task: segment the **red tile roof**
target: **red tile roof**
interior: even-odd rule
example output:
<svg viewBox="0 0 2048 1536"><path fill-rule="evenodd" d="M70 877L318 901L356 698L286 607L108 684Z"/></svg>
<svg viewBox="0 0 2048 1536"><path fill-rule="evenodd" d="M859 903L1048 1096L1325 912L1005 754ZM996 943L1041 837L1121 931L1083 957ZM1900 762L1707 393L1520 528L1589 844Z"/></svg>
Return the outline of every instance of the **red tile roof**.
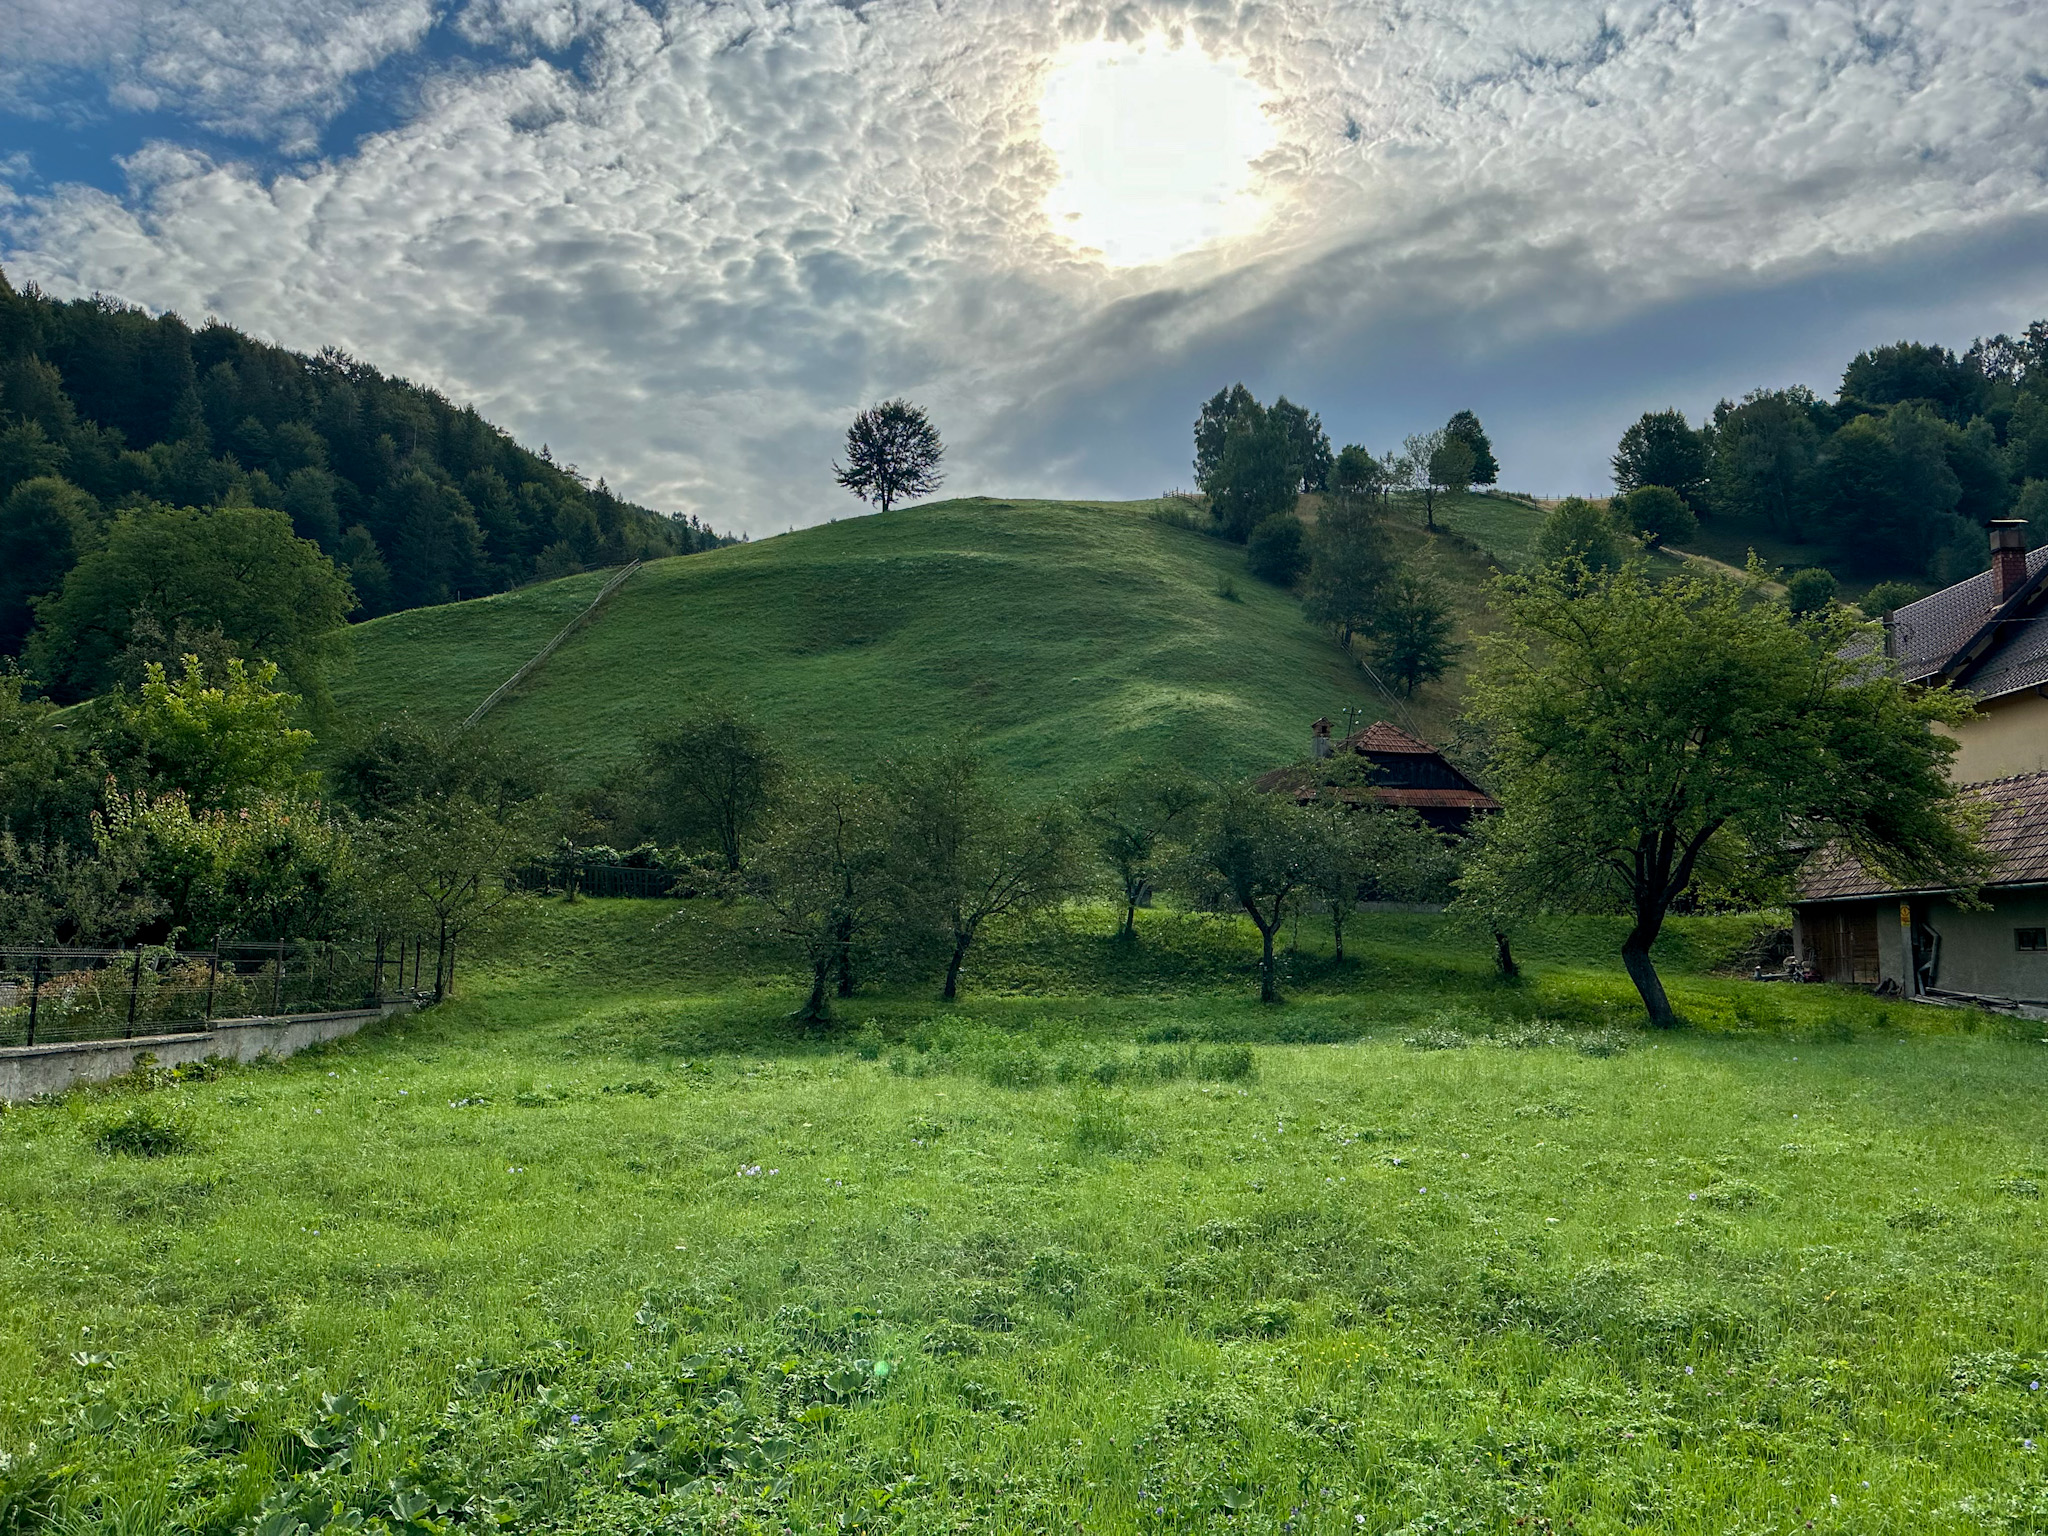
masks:
<svg viewBox="0 0 2048 1536"><path fill-rule="evenodd" d="M1437 750L1387 722L1380 721L1363 728L1344 741L1344 747L1357 752L1404 753L1437 756Z"/></svg>
<svg viewBox="0 0 2048 1536"><path fill-rule="evenodd" d="M1987 816L1980 840L1994 861L1987 886L2048 883L2048 771L1959 786L1959 795L1967 802L1983 807ZM1815 854L1801 874L1798 900L1804 902L1864 898L1905 893L1927 887L1902 887L1874 875L1836 846Z"/></svg>

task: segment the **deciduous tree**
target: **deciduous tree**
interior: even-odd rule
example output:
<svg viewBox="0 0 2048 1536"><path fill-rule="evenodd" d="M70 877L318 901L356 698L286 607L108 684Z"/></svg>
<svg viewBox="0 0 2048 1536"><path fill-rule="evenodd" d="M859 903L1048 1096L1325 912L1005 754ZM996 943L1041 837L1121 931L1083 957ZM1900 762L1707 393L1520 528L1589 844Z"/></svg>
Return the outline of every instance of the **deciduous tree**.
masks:
<svg viewBox="0 0 2048 1536"><path fill-rule="evenodd" d="M730 873L741 871L747 845L762 824L785 771L784 760L765 730L730 705L716 705L658 732L643 742L640 756L646 770L654 812L655 832L666 841L714 845Z"/></svg>
<svg viewBox="0 0 2048 1536"><path fill-rule="evenodd" d="M1692 428L1680 410L1646 413L1624 431L1611 464L1616 490L1624 495L1642 485L1661 485L1674 489L1695 511L1701 510L1708 489L1712 446L1711 433Z"/></svg>
<svg viewBox="0 0 2048 1536"><path fill-rule="evenodd" d="M1744 581L1688 571L1654 583L1638 563L1604 575L1548 568L1496 581L1492 604L1503 626L1484 640L1470 708L1494 734L1496 793L1506 809L1480 849L1479 882L1500 901L1512 892L1527 909L1623 910L1633 919L1621 955L1652 1022L1668 1026L1675 1017L1650 953L1673 901L1714 868L1788 871L1798 852L1833 840L1870 866L1913 886L1970 887L1984 868L1943 770L1955 744L1929 727L1968 716L1969 701L1943 690L1910 690L1872 661L1874 632L1840 607L1796 621L1782 602L1765 600L1757 569Z"/></svg>
<svg viewBox="0 0 2048 1536"><path fill-rule="evenodd" d="M1473 463L1469 479L1471 484L1491 486L1498 482L1499 468L1491 449L1490 441L1475 413L1462 409L1451 417L1445 428L1447 436L1464 442L1472 451Z"/></svg>
<svg viewBox="0 0 2048 1536"><path fill-rule="evenodd" d="M59 593L38 603L39 627L29 646L34 669L60 698L75 700L101 691L112 683L140 612L148 611L168 633L181 620L196 629L217 628L247 659L275 662L301 695L316 703L324 696L326 671L345 646L343 624L355 601L347 581L315 545L294 536L285 513L256 507L225 507L214 511L148 507L121 514L108 529L104 546L85 554L65 577Z"/></svg>
<svg viewBox="0 0 2048 1536"><path fill-rule="evenodd" d="M830 1019L829 995L836 974L838 995L849 996L854 988L857 952L882 916L889 898L890 825L883 800L872 788L839 775L820 773L797 780L778 808L778 814L751 866L752 885L775 917L779 928L797 947L811 977L810 991L798 1015L808 1023Z"/></svg>
<svg viewBox="0 0 2048 1536"><path fill-rule="evenodd" d="M1627 526L1651 549L1670 542L1688 540L1698 532L1698 520L1681 496L1671 488L1659 485L1643 485L1616 499L1616 509Z"/></svg>
<svg viewBox="0 0 2048 1536"><path fill-rule="evenodd" d="M1263 1003L1280 1001L1273 942L1294 902L1303 895L1314 868L1314 846L1308 817L1285 795L1268 794L1242 782L1228 786L1207 804L1197 822L1179 867L1180 880L1199 905L1245 912L1261 935L1260 990Z"/></svg>
<svg viewBox="0 0 2048 1536"><path fill-rule="evenodd" d="M1062 805L1020 809L1000 787L988 762L971 748L956 744L894 766L891 793L895 825L893 857L904 910L934 925L946 953L943 998L956 998L967 955L985 923L995 917L1027 914L1058 902L1076 888L1079 879L1072 819Z"/></svg>
<svg viewBox="0 0 2048 1536"><path fill-rule="evenodd" d="M1113 774L1094 785L1081 803L1081 816L1099 857L1117 878L1123 909L1120 938L1135 939L1135 912L1146 891L1164 877L1167 849L1172 838L1184 832L1208 793L1200 783L1169 767L1157 769L1139 767Z"/></svg>
<svg viewBox="0 0 2048 1536"><path fill-rule="evenodd" d="M837 483L885 513L900 501L928 495L942 484L940 465L944 451L937 429L922 409L901 398L885 402L858 414L846 434L846 466L833 465Z"/></svg>

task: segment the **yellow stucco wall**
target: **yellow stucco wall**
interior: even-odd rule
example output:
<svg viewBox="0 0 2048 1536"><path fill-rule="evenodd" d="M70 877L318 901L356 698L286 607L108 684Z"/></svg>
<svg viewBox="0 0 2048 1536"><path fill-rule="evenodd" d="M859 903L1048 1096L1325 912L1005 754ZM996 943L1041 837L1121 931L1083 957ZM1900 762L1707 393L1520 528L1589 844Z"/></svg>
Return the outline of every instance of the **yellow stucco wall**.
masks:
<svg viewBox="0 0 2048 1536"><path fill-rule="evenodd" d="M1957 783L1969 783L2048 770L2048 699L2031 690L1989 701L1981 706L1980 716L1954 729L1942 728L1959 740L1961 748L1951 761L1950 776Z"/></svg>

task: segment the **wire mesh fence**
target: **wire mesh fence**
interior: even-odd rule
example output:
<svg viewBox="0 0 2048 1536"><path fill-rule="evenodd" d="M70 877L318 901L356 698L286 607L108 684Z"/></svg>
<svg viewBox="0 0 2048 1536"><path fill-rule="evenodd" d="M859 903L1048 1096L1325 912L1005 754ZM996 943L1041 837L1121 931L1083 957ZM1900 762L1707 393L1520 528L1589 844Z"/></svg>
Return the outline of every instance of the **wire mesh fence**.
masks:
<svg viewBox="0 0 2048 1536"><path fill-rule="evenodd" d="M450 947L431 940L379 940L373 943L226 942L205 951L146 946L124 949L0 947L0 1047L204 1032L217 1020L328 1012L373 1007L398 997L439 993L452 960Z"/></svg>

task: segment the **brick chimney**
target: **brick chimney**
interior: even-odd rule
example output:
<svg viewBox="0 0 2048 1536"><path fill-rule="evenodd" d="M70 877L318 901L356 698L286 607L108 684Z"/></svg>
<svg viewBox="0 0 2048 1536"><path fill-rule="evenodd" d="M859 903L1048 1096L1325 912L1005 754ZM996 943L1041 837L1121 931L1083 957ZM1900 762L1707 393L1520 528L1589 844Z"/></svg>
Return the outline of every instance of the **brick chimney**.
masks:
<svg viewBox="0 0 2048 1536"><path fill-rule="evenodd" d="M2021 519L1995 519L1989 523L1995 603L2001 607L2027 579L2026 521Z"/></svg>

